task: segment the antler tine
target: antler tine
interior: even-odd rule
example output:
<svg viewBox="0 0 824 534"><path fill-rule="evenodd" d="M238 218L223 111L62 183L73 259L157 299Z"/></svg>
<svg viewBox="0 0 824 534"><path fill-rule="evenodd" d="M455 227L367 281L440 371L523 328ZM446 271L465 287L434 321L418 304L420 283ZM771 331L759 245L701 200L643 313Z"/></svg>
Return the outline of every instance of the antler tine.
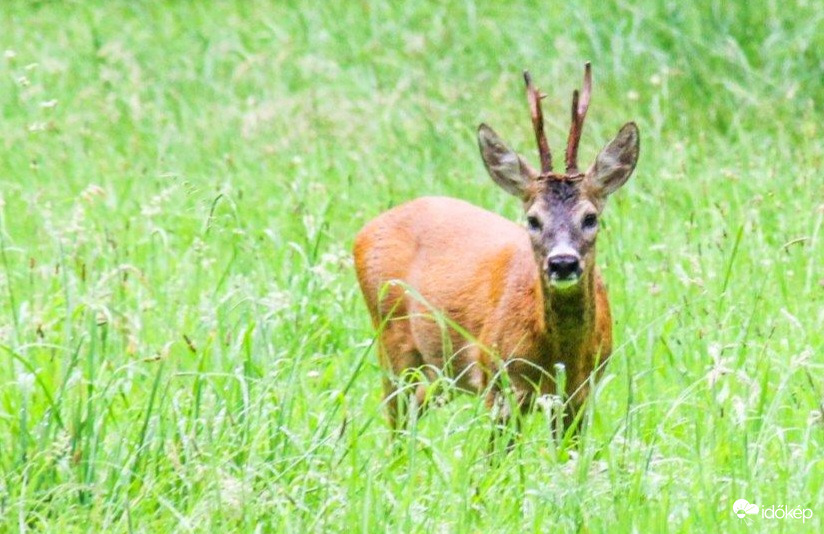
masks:
<svg viewBox="0 0 824 534"><path fill-rule="evenodd" d="M525 70L523 74L526 85L526 90L535 137L538 147L542 174L550 173L552 170L552 162L551 153L544 130L543 116L540 101L543 97L538 90L533 86L530 74Z"/></svg>
<svg viewBox="0 0 824 534"><path fill-rule="evenodd" d="M572 107L572 121L567 145L566 156L566 170L567 174L573 174L578 173L577 158L578 147L583 128L584 121L590 101L592 80L591 73L591 65L588 61L585 65L583 88L580 94L577 89L573 92Z"/></svg>

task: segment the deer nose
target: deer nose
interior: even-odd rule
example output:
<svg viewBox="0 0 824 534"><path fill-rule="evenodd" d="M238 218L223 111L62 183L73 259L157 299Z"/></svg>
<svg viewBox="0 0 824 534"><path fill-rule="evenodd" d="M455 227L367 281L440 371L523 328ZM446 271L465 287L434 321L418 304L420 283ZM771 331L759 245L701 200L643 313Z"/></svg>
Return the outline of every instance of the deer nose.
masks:
<svg viewBox="0 0 824 534"><path fill-rule="evenodd" d="M550 257L548 261L548 272L551 277L560 280L566 280L580 275L580 265L579 258L571 255L560 255L558 256Z"/></svg>

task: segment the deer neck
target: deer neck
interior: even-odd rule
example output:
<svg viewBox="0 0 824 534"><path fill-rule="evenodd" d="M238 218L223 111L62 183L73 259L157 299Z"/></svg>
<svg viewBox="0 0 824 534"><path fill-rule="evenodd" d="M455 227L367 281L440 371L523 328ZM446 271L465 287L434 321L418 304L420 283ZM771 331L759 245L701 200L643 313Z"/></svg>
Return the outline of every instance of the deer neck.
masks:
<svg viewBox="0 0 824 534"><path fill-rule="evenodd" d="M578 286L564 291L560 291L548 286L547 281L543 282L545 325L554 352L561 360L574 359L588 343L593 328L595 317L595 283L594 267L590 267L582 274L582 278Z"/></svg>

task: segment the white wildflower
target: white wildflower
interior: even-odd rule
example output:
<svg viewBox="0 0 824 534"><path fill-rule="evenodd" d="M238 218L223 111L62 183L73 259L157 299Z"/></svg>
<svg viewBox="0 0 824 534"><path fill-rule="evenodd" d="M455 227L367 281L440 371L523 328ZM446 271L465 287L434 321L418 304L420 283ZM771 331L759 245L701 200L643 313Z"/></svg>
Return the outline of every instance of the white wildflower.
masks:
<svg viewBox="0 0 824 534"><path fill-rule="evenodd" d="M17 384L20 391L24 396L28 396L33 392L36 376L32 373L24 372L17 375Z"/></svg>
<svg viewBox="0 0 824 534"><path fill-rule="evenodd" d="M80 197L85 201L90 203L93 202L96 197L104 197L106 194L105 190L100 186L95 184L90 184L81 192Z"/></svg>

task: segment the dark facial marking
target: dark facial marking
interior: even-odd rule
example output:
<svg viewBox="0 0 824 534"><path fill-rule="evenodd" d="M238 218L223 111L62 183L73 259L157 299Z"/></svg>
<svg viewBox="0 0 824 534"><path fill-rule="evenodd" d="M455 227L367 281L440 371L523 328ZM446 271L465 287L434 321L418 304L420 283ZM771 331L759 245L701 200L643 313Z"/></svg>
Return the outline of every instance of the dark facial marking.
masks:
<svg viewBox="0 0 824 534"><path fill-rule="evenodd" d="M555 180L549 180L546 186L545 194L549 204L553 205L561 204L572 207L578 201L579 195L579 188L578 183L569 181Z"/></svg>
<svg viewBox="0 0 824 534"><path fill-rule="evenodd" d="M569 215L578 202L580 197L578 183L556 180L547 181L544 197L556 229L561 228L566 228L570 226Z"/></svg>

